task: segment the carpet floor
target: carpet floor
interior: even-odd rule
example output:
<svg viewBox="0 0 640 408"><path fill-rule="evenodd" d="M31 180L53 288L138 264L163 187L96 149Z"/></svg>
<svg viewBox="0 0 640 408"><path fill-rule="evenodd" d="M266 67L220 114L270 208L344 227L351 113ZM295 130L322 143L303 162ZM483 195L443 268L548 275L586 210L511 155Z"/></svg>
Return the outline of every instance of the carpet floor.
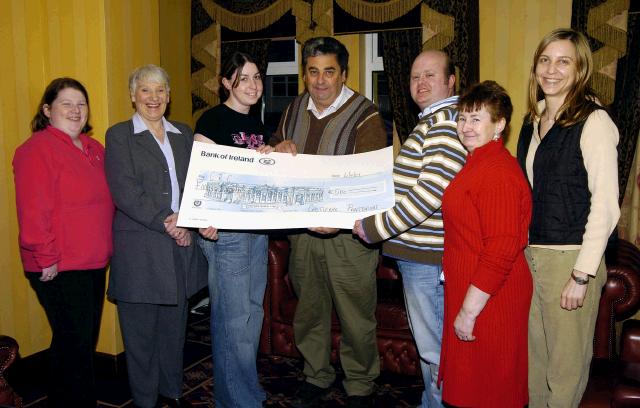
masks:
<svg viewBox="0 0 640 408"><path fill-rule="evenodd" d="M211 342L208 313L200 315L190 314L185 347L183 396L196 407L215 407L212 373ZM304 380L301 360L287 357L259 355L257 362L260 382L267 393L266 407L290 407L295 392ZM32 359L31 355L22 361L17 361L6 374L7 379L18 394L22 396L25 407L34 408L47 408L47 401L45 391L45 359ZM375 408L405 408L418 406L423 388L422 377L400 375L383 372L376 381L375 400ZM117 375L97 371L96 376L98 392L99 408L133 408L126 372L123 368ZM580 408L599 408L608 407L615 376L608 362L594 362L588 386ZM328 398L320 407L329 408L345 407L346 396L340 382L344 377L339 367L336 367L337 377Z"/></svg>
<svg viewBox="0 0 640 408"><path fill-rule="evenodd" d="M208 315L191 315L189 319L185 352L185 365L183 391L184 397L196 407L215 407L213 396L211 345ZM283 357L258 355L258 368L260 381L268 396L265 407L290 407L293 395L304 379L301 360ZM413 376L403 376L383 372L376 382L375 403L376 408L400 408L413 407L419 404L423 387L421 378ZM99 403L98 408L127 408L133 406L125 372L115 376L97 372L96 376ZM23 398L25 407L36 408L47 408L44 377L40 375L32 375L32 369L29 378L14 378L11 383L15 389ZM327 400L323 402L323 407L330 408L344 407L346 403L346 395L341 385L342 373L337 366L338 375Z"/></svg>

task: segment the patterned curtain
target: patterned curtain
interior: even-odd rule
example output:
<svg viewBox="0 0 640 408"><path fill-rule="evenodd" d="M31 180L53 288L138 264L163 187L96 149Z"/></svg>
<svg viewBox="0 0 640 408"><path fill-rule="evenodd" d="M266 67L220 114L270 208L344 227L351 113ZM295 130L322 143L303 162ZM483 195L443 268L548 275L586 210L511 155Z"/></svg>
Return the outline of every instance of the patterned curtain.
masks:
<svg viewBox="0 0 640 408"><path fill-rule="evenodd" d="M640 18L637 7L631 12L629 0L573 0L572 27L587 34L594 54L594 64L600 79L593 84L596 90L608 96L614 94L606 102L612 102L609 106L620 133L620 140L618 146L618 163L621 210L621 216L618 226L619 237L627 240L640 247L640 168L638 155L640 151L639 139L640 127L640 47ZM610 62L612 55L610 48L619 52L617 61ZM616 66L614 71L610 66Z"/></svg>
<svg viewBox="0 0 640 408"><path fill-rule="evenodd" d="M621 216L618 225L618 231L619 237L633 243L640 248L640 157L640 142L636 147L635 157L631 169L630 176L628 180L627 186L621 206Z"/></svg>
<svg viewBox="0 0 640 408"><path fill-rule="evenodd" d="M640 156L640 119L640 66L640 13L629 13L628 26L628 37L627 55L621 59L618 68L615 99L612 108L615 113L620 132L620 142L618 147L620 180L621 184L627 186L626 190L621 190L621 218L619 224L619 236L629 241L640 247Z"/></svg>
<svg viewBox="0 0 640 408"><path fill-rule="evenodd" d="M454 17L454 38L452 42L444 48L456 66L458 74L458 89L462 90L474 83L479 81L479 0L423 0L424 4L440 13Z"/></svg>
<svg viewBox="0 0 640 408"><path fill-rule="evenodd" d="M620 140L618 148L620 184L624 189L630 176L634 177L632 170L632 164L640 130L640 83L640 13L629 14L628 21L628 30L627 54L618 63L616 79L615 97L612 108L620 133ZM625 191L621 187L621 192Z"/></svg>
<svg viewBox="0 0 640 408"><path fill-rule="evenodd" d="M292 0L199 0L202 4L203 8L220 24L237 32L253 32L261 30L271 25L291 9Z"/></svg>
<svg viewBox="0 0 640 408"><path fill-rule="evenodd" d="M203 7L200 0L192 0L191 27L191 80L192 112L194 117L208 107L219 103L218 86L216 79L220 68L219 50L220 46L220 29Z"/></svg>
<svg viewBox="0 0 640 408"><path fill-rule="evenodd" d="M216 36L207 32L211 26L223 26L236 31L248 32L261 30L271 24L289 10L296 16L296 36L298 40L315 35L330 35L332 31L332 14L333 0L192 0L192 83L197 84L193 86L193 112L197 111L208 105L215 99L211 94L213 84L204 77L209 71L219 72L220 61L224 62L231 49L243 49L257 59L262 70L266 63L266 50L269 42L257 41L222 45L221 56L210 64L201 60L212 60L204 51L208 50L202 33L207 34L206 40ZM423 9L427 7L435 13L427 15L427 22L423 21L428 30L435 32L433 46L429 40L427 46L443 48L451 57L457 68L459 88L463 88L479 79L479 0L335 0L336 4L341 4L357 18L382 24L392 20L421 4ZM409 96L407 79L412 60L419 53L424 36L416 35L419 30L410 30L383 34L385 70L390 80L392 107L398 133L403 141L414 126L416 118L416 108ZM442 23L438 18L446 19L448 28L445 36L438 37ZM194 50L196 38L202 49ZM193 58L196 53L204 58Z"/></svg>
<svg viewBox="0 0 640 408"><path fill-rule="evenodd" d="M420 111L411 98L408 81L411 67L414 58L421 51L422 30L399 30L378 33L382 43L384 70L387 76L394 124L401 143L404 142L417 123L417 115Z"/></svg>
<svg viewBox="0 0 640 408"><path fill-rule="evenodd" d="M248 32L260 30L271 24L278 19L291 8L290 0L192 0L191 34L192 38L192 55L191 62L192 84L192 113L196 116L209 106L214 106L220 102L218 78L221 66L234 51L241 51L250 55L256 60L258 67L262 73L266 73L267 61L267 53L270 40L241 41L221 44L220 23L232 29ZM260 105L254 105L251 112L258 114L261 110Z"/></svg>
<svg viewBox="0 0 640 408"><path fill-rule="evenodd" d="M640 72L640 46L638 13L628 13L627 27L620 28L610 25L619 22L624 22L624 18L614 18L625 13L619 13L620 9L629 9L629 1L611 0L574 0L572 11L572 27L586 34L594 54L595 76L601 79L593 84L599 94L613 94L613 103L609 106L620 131L620 141L618 147L619 160L618 164L619 170L620 200L623 200L633 161L640 128ZM617 62L613 80L609 71L611 64L616 62L602 58L612 58L610 52L602 52L612 48L626 48L619 53L621 56Z"/></svg>
<svg viewBox="0 0 640 408"><path fill-rule="evenodd" d="M418 108L412 100L409 91L408 81L411 65L415 57L422 49L422 35L419 30L399 30L379 33L382 40L384 68L389 82L389 88L394 121L400 141L404 142L417 122ZM444 48L456 66L458 89L463 89L479 80L479 24L478 19L479 7L478 0L463 1L447 0L423 0L423 4L444 15L453 17L455 26L453 38ZM431 47L427 42L426 46Z"/></svg>

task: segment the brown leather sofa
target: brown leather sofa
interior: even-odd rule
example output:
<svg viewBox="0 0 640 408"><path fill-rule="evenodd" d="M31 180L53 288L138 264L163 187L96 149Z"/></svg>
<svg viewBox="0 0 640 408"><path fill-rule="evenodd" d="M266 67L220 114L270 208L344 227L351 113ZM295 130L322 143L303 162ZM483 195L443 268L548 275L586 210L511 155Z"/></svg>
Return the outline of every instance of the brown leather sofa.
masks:
<svg viewBox="0 0 640 408"><path fill-rule="evenodd" d="M621 337L620 359L618 381L614 387L611 402L611 407L618 408L623 408L640 407L640 321L631 319L624 322Z"/></svg>
<svg viewBox="0 0 640 408"><path fill-rule="evenodd" d="M613 373L615 377L610 406L616 408L623 408L640 407L640 320L629 319L625 321L622 328L620 344L620 357L618 362L615 358L615 353L609 353L609 357L616 363ZM616 257L609 261L616 264L609 268L609 281L612 281L612 269L617 273L623 274L625 269L628 273L631 268L636 276L640 273L640 252L632 245L627 242L622 241L617 250ZM623 277L614 286L618 292L627 291L625 299L629 302L634 298L640 296L640 286L625 287L621 284ZM621 311L615 314L620 317L627 317L636 311L638 307L627 308L624 301L619 303ZM621 267L617 271L617 265L624 265L630 268ZM614 343L615 345L615 337L609 339Z"/></svg>
<svg viewBox="0 0 640 408"><path fill-rule="evenodd" d="M631 317L640 308L640 251L632 244L624 240L618 240L610 245L605 254L608 274L608 278L601 297L594 339L594 359L616 360L616 336L615 323Z"/></svg>
<svg viewBox="0 0 640 408"><path fill-rule="evenodd" d="M14 392L12 388L5 379L4 375L6 370L13 364L18 354L18 344L14 339L8 336L0 335L0 407L10 407L23 408L22 399Z"/></svg>
<svg viewBox="0 0 640 408"><path fill-rule="evenodd" d="M420 375L419 360L415 344L409 328L403 299L402 284L394 262L382 257L377 269L378 299L376 317L378 322L377 339L381 360L381 369L403 374ZM271 239L269 244L268 265L268 279L264 302L265 316L263 326L260 351L267 354L295 357L300 357L294 342L292 323L297 300L287 274L289 247L288 241ZM334 313L332 333L332 361L337 361L340 335L339 321Z"/></svg>
<svg viewBox="0 0 640 408"><path fill-rule="evenodd" d="M378 322L378 345L381 361L381 369L402 374L419 375L420 371L417 351L409 327L404 305L401 280L394 261L382 256L377 270L378 300L376 315ZM630 243L620 240L618 244L613 246L607 251L608 278L601 300L594 341L594 358L614 359L616 354L615 349L615 322L634 313L640 305L640 252ZM287 275L289 245L286 240L271 239L269 244L268 269L268 281L264 304L265 312L260 351L267 354L299 357L294 341L292 322L297 300ZM334 314L333 319L332 356L335 362L339 344L340 330L338 320Z"/></svg>

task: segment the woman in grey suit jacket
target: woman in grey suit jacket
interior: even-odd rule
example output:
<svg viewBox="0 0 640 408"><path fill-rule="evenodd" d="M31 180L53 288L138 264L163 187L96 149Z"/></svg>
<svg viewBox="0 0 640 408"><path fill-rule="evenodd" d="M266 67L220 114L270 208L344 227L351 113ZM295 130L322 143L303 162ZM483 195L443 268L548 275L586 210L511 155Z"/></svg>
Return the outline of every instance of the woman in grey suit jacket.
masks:
<svg viewBox="0 0 640 408"><path fill-rule="evenodd" d="M206 285L206 264L195 244L192 231L176 226L180 198L184 186L193 138L192 131L184 124L168 121L163 117L169 100L169 77L162 68L148 64L134 71L129 78L129 88L136 111L131 120L119 123L108 129L106 136L106 176L117 210L113 226L114 249L107 295L116 301L125 348L129 381L135 405L144 408L154 407L159 400L173 407L191 406L182 398L183 353L187 316L187 299Z"/></svg>

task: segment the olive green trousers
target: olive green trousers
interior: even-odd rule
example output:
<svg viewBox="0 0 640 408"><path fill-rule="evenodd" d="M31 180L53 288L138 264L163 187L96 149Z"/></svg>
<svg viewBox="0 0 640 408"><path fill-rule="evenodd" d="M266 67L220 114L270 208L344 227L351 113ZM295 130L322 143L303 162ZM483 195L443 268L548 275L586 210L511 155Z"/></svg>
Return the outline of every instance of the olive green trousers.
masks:
<svg viewBox="0 0 640 408"><path fill-rule="evenodd" d="M375 314L377 299L375 270L378 262L378 250L367 248L348 232L329 237L322 237L304 233L290 236L291 248L289 271L290 280L299 299L293 323L296 344L304 359L304 372L307 382L323 388L329 387L335 381L335 372L330 363L332 311L334 307L340 322L341 333L339 355L345 378L343 385L348 395L368 395L374 390L374 380L380 372L376 336L376 323Z"/></svg>
<svg viewBox="0 0 640 408"><path fill-rule="evenodd" d="M529 320L529 408L577 408L587 385L591 360L593 353L593 339L602 287L605 283L607 272L602 259L595 278L590 278L583 306L575 310L568 311L560 307L561 294L571 275L579 250L555 250L532 247L528 247L525 253L533 277L534 287Z"/></svg>

